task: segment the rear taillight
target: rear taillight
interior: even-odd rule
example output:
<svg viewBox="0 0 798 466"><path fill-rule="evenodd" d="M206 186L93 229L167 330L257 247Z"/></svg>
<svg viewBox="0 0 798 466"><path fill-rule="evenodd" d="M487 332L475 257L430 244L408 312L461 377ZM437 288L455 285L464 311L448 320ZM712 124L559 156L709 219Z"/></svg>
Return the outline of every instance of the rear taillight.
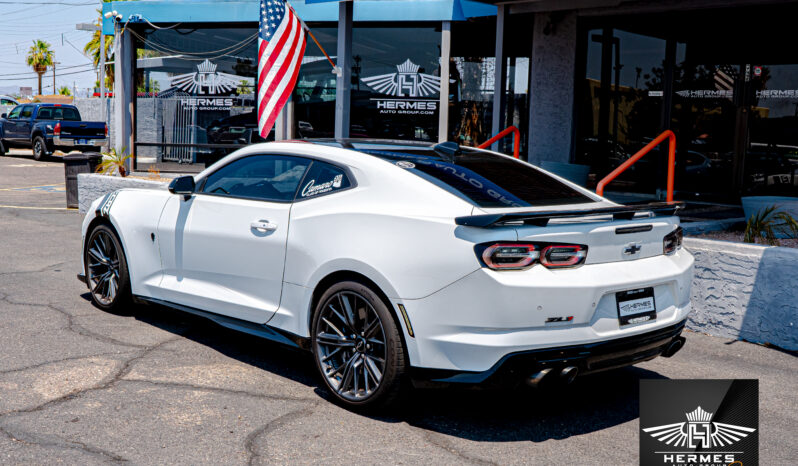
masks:
<svg viewBox="0 0 798 466"><path fill-rule="evenodd" d="M106 139L108 136L108 128L107 123L104 127L104 132Z"/></svg>
<svg viewBox="0 0 798 466"><path fill-rule="evenodd" d="M486 267L496 270L516 270L529 268L539 262L547 268L556 268L575 267L584 263L587 253L587 246L544 243L501 242L497 243L476 245L476 252Z"/></svg>
<svg viewBox="0 0 798 466"><path fill-rule="evenodd" d="M61 132L61 126L59 121L55 126L53 132L54 135L56 136L60 136Z"/></svg>
<svg viewBox="0 0 798 466"><path fill-rule="evenodd" d="M497 243L487 247L481 254L482 259L487 266L492 269L522 269L531 266L539 258L539 254L534 244L524 243Z"/></svg>
<svg viewBox="0 0 798 466"><path fill-rule="evenodd" d="M665 236L663 240L663 253L667 255L675 253L679 249L681 249L683 240L683 231L681 227L677 227L674 231Z"/></svg>
<svg viewBox="0 0 798 466"><path fill-rule="evenodd" d="M586 247L579 245L551 245L546 247L542 250L540 260L543 265L550 268L563 267L573 267L582 264L586 257L587 252Z"/></svg>

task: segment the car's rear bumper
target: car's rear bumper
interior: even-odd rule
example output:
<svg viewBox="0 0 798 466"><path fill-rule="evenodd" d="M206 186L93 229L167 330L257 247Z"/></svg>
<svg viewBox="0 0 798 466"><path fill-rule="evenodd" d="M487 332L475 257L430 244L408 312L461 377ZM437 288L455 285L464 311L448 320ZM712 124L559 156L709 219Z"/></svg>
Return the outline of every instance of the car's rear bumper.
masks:
<svg viewBox="0 0 798 466"><path fill-rule="evenodd" d="M582 375L626 366L652 359L660 355L671 356L680 349L685 339L681 336L686 320L674 324L654 331L628 337L580 345L575 345L518 352L506 355L488 370L479 372L415 368L411 369L411 377L417 382L432 382L474 384L512 385L524 381L531 381L536 374L544 373L555 379L565 367L577 368L572 375Z"/></svg>
<svg viewBox="0 0 798 466"><path fill-rule="evenodd" d="M59 137L57 136L52 138L52 145L55 147L98 147L104 145L106 142L106 137L100 137L70 138ZM78 139L87 141L86 143L78 144Z"/></svg>
<svg viewBox="0 0 798 466"><path fill-rule="evenodd" d="M403 321L410 362L413 367L471 372L485 372L509 354L599 343L648 333L672 326L685 320L690 311L690 289L693 273L693 257L683 249L673 255L654 257L630 261L590 264L574 269L552 270L537 266L521 271L496 271L481 269L425 298L413 300L397 300L409 318ZM624 325L619 322L616 292L653 287L657 316L652 320ZM414 332L412 336L407 332L408 322Z"/></svg>

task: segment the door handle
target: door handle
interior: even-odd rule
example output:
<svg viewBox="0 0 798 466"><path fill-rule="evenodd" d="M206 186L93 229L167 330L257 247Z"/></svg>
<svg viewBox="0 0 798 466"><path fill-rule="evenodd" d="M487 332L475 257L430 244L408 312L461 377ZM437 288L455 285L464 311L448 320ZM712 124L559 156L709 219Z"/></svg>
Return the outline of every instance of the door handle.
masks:
<svg viewBox="0 0 798 466"><path fill-rule="evenodd" d="M251 228L261 232L275 231L278 227L278 224L272 223L267 220L259 220L251 222Z"/></svg>

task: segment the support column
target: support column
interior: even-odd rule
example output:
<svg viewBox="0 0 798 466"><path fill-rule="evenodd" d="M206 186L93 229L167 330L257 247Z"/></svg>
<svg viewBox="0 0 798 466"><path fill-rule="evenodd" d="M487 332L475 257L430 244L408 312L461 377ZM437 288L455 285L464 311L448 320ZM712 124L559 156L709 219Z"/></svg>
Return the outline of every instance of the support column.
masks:
<svg viewBox="0 0 798 466"><path fill-rule="evenodd" d="M128 154L133 153L132 139L133 135L133 123L132 119L134 71L132 34L126 33L121 35L122 25L118 23L115 26L115 39L114 43L115 53L114 64L115 68L114 89L114 139L112 147L119 150L126 148Z"/></svg>
<svg viewBox="0 0 798 466"><path fill-rule="evenodd" d="M491 137L504 129L503 124L505 111L506 91L506 76L507 72L506 59L504 51L505 24L506 22L507 6L503 4L497 5L495 51L494 84L494 89ZM498 142L491 146L491 150L498 150Z"/></svg>
<svg viewBox="0 0 798 466"><path fill-rule="evenodd" d="M576 14L572 12L559 12L555 14L539 13L535 15L533 35L533 45L530 86L529 163L538 164L544 160L570 163L574 112L575 58L577 42Z"/></svg>
<svg viewBox="0 0 798 466"><path fill-rule="evenodd" d="M279 115L275 123L275 140L277 141L295 139L294 122L294 103L292 97L289 97L289 99L284 106Z"/></svg>
<svg viewBox="0 0 798 466"><path fill-rule="evenodd" d="M338 75L336 80L335 133L335 138L349 138L350 125L351 85L352 49L353 1L347 0L339 3L338 33L337 40L337 61Z"/></svg>
<svg viewBox="0 0 798 466"><path fill-rule="evenodd" d="M439 117L438 142L446 142L449 137L449 110L450 78L451 40L451 21L443 21L442 24L440 68L440 79Z"/></svg>

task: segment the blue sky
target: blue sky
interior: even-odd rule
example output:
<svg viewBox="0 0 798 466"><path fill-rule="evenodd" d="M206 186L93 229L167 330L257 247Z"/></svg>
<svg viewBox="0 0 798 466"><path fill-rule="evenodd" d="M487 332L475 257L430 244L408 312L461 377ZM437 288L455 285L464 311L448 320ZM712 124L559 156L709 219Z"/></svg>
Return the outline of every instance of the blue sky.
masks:
<svg viewBox="0 0 798 466"><path fill-rule="evenodd" d="M90 39L91 33L74 29L77 23L92 22L97 18L96 10L101 7L100 0L90 6L86 0L58 0L61 4L53 4L45 0L21 0L15 4L0 4L0 94L18 92L20 86L33 87L35 94L37 85L37 77L25 63L25 56L34 39L41 39L50 43L55 53L56 62L60 62L56 67L56 87L67 85L71 90L74 82L80 93L85 93L87 88L93 87L97 75L89 64L92 62L82 54L83 47ZM52 71L48 70L43 79L43 93L52 94ZM84 4L77 6L65 3Z"/></svg>

